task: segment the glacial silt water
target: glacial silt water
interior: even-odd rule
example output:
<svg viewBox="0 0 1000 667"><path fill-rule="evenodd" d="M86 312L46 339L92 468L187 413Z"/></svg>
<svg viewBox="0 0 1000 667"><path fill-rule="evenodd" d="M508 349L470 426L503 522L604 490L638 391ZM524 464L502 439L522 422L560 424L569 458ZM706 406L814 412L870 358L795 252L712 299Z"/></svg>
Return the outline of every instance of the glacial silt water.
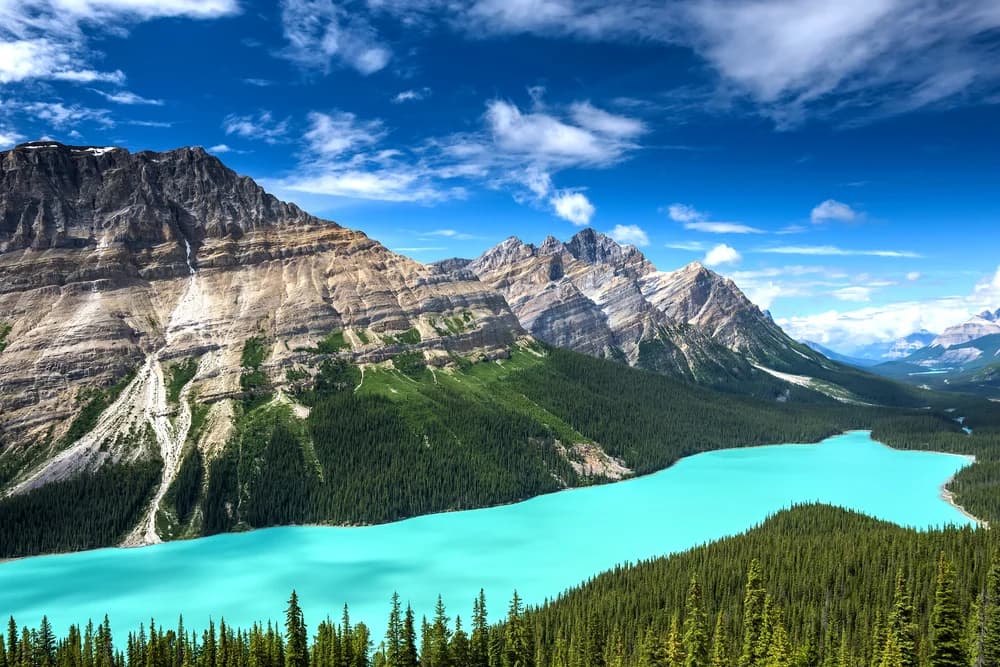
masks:
<svg viewBox="0 0 1000 667"><path fill-rule="evenodd" d="M819 501L849 508L902 525L923 528L972 522L942 498L941 485L969 462L964 456L892 450L859 431L828 439L817 445L781 445L717 451L690 457L659 473L623 482L561 492L510 505L478 510L435 514L375 527L285 527L130 549L112 549L23 559L0 564L0 616L14 615L19 623L35 625L45 613L61 632L70 623L102 618L106 612L120 634L151 618L171 627L182 612L188 627L205 627L209 617L242 627L261 619L280 619L290 590L298 590L311 631L326 614L338 618L343 603L349 603L353 619L367 622L377 637L384 631L390 596L395 590L421 614L431 614L436 596L442 593L450 614L468 618L473 598L483 586L494 618L503 611L515 587L528 603L537 603L619 563L671 553L745 530L791 504Z"/></svg>

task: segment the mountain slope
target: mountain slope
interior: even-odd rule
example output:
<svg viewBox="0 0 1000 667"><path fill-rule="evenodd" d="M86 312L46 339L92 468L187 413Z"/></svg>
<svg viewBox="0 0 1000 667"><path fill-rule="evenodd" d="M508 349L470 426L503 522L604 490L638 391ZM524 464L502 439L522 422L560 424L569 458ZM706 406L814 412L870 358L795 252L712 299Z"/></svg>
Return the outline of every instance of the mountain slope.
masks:
<svg viewBox="0 0 1000 667"><path fill-rule="evenodd" d="M361 233L313 217L270 196L249 179L237 175L198 147L157 153L43 143L24 145L0 154L0 326L5 333L0 366L0 483L21 492L112 462L160 458L164 473L153 504L161 500L178 470L194 416L203 423L197 444L207 452L218 448L230 438L234 400L285 385L288 369L311 376L325 351L368 362L384 361L406 349L431 363L444 363L456 355L490 358L504 355L523 332L501 297L475 280L461 280L393 253ZM138 540L155 540L155 510L147 530Z"/></svg>
<svg viewBox="0 0 1000 667"><path fill-rule="evenodd" d="M474 260L449 260L438 265L459 275L473 274L502 293L525 329L548 344L733 391L785 399L790 387L804 388L842 401L881 402L893 399L895 385L835 363L790 338L730 281L695 262L673 272L658 271L637 248L621 245L604 235L587 228L564 243L550 236L539 247L511 237Z"/></svg>
<svg viewBox="0 0 1000 667"><path fill-rule="evenodd" d="M948 328L929 345L897 361L877 365L871 370L882 375L920 386L946 391L955 391L980 394L990 397L1000 397L1000 308L996 312L986 311L963 323Z"/></svg>
<svg viewBox="0 0 1000 667"><path fill-rule="evenodd" d="M874 360L850 356L842 354L813 341L801 340L802 343L811 349L834 361L845 364L861 368L872 366L880 362Z"/></svg>

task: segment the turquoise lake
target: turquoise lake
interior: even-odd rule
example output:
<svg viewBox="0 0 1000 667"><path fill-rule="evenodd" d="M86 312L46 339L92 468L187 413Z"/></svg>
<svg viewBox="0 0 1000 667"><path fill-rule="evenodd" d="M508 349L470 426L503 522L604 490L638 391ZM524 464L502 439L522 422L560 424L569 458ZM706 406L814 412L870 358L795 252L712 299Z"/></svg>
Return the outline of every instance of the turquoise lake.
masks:
<svg viewBox="0 0 1000 667"><path fill-rule="evenodd" d="M859 431L830 438L817 445L781 445L717 451L690 457L659 473L625 482L555 493L508 506L425 516L391 524L357 528L311 527L276 528L133 549L107 549L0 563L0 618L12 613L20 624L36 625L44 612L61 632L69 624L108 613L121 643L127 631L152 617L171 627L182 612L189 628L205 626L210 615L244 627L259 619L281 619L290 589L299 591L310 632L327 613L338 618L343 603L349 603L354 621L364 620L379 638L384 630L390 596L394 590L420 614L431 614L436 596L442 593L450 615L468 619L474 595L484 587L492 618L503 612L515 587L528 603L537 603L619 563L671 553L745 530L779 510L798 503L819 501L857 510L898 524L920 528L973 523L941 498L941 485L970 461L962 456L892 450Z"/></svg>

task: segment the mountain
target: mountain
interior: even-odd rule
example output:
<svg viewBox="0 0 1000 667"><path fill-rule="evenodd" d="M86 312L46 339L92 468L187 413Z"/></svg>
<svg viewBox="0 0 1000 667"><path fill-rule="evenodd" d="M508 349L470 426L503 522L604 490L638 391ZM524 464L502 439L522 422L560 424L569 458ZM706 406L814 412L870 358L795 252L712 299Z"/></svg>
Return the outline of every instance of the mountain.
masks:
<svg viewBox="0 0 1000 667"><path fill-rule="evenodd" d="M803 340L802 343L811 349L834 361L856 367L863 368L874 365L879 362L869 359L849 356L842 354L813 341Z"/></svg>
<svg viewBox="0 0 1000 667"><path fill-rule="evenodd" d="M982 337L1000 333L1000 308L995 312L985 311L965 322L948 328L929 344L933 347L939 347L945 350Z"/></svg>
<svg viewBox="0 0 1000 667"><path fill-rule="evenodd" d="M0 557L119 544L131 545L288 523L374 523L434 512L511 502L551 491L652 472L699 451L766 443L815 441L843 429L870 426L876 413L838 403L928 406L927 396L835 363L791 340L729 281L697 264L661 273L636 250L587 229L565 244L551 238L538 248L511 239L474 261L456 260L429 267L395 254L362 233L319 219L273 197L199 148L154 152L38 142L0 153Z"/></svg>
<svg viewBox="0 0 1000 667"><path fill-rule="evenodd" d="M918 385L940 390L976 393L993 397L1000 397L1000 309L994 312L986 311L963 323L947 328L926 347L896 361L875 366L872 370L882 375Z"/></svg>
<svg viewBox="0 0 1000 667"><path fill-rule="evenodd" d="M855 350L851 356L877 363L900 359L928 346L938 335L923 329L894 340L877 342L865 345Z"/></svg>
<svg viewBox="0 0 1000 667"><path fill-rule="evenodd" d="M500 295L473 279L463 280L391 252L363 234L314 217L267 194L249 178L239 176L200 148L131 153L121 148L74 147L48 142L25 144L0 154L0 333L0 485L17 480L16 490L26 491L111 461L133 461L157 455L163 462L161 495L176 474L192 420L192 405L209 409L199 444L206 452L221 447L231 436L232 399L252 393L257 386L285 386L289 368L313 375L317 345L344 349L355 360L383 362L405 348L416 350L427 363L443 363L455 355L486 358L501 356L524 334ZM261 341L250 364L245 356L248 340ZM176 387L178 367L186 367L192 376Z"/></svg>
<svg viewBox="0 0 1000 667"><path fill-rule="evenodd" d="M523 327L537 338L552 345L729 390L779 396L791 386L805 388L842 400L875 400L864 385L874 378L836 364L787 336L777 324L749 300L733 282L695 262L672 272L659 271L636 247L621 244L591 229L582 230L565 243L551 236L538 246L511 237L473 260L450 259L437 265L458 278L473 275L502 293ZM873 391L884 398L886 386Z"/></svg>

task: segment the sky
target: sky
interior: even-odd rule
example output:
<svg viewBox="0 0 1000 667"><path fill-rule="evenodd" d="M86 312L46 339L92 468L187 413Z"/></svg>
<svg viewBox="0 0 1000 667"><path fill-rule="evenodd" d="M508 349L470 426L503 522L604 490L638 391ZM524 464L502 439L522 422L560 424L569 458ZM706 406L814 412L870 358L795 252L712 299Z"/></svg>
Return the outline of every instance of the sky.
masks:
<svg viewBox="0 0 1000 667"><path fill-rule="evenodd" d="M587 225L638 247L661 269L671 270L696 260L731 278L790 333L845 352L925 328L936 332L1000 301L1000 4L992 0L687 0L608 3L598 0L297 0L0 0L0 149L43 138L84 145L118 145L141 151L200 144L239 172L317 215L357 229L422 262L478 254L511 235L536 243L551 235L565 240Z"/></svg>

